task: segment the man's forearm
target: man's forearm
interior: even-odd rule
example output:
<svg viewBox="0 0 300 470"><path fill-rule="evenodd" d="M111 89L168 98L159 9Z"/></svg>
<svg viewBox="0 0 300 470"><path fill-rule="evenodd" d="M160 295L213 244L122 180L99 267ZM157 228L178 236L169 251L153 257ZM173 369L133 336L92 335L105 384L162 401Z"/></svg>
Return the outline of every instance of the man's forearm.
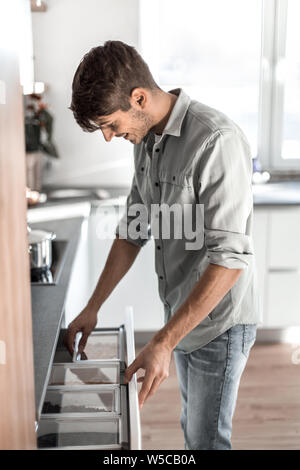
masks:
<svg viewBox="0 0 300 470"><path fill-rule="evenodd" d="M140 247L133 244L123 239L116 237L112 245L111 249L107 258L105 266L101 274L96 287L88 303L88 308L93 311L97 312L106 299L107 299L115 287L131 267L136 257L140 250Z"/></svg>
<svg viewBox="0 0 300 470"><path fill-rule="evenodd" d="M165 326L154 336L153 341L163 343L169 348L173 350L180 341L185 336L200 323L205 319L221 300L235 283L239 277L242 271L241 269L229 269L218 265L210 264L194 287L188 298L171 318Z"/></svg>

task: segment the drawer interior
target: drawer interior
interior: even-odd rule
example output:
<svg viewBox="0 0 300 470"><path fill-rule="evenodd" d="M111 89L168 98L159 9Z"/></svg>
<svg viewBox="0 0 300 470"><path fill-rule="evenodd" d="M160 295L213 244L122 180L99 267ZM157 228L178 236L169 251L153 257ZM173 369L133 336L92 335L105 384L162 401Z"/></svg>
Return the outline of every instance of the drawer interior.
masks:
<svg viewBox="0 0 300 470"><path fill-rule="evenodd" d="M123 379L125 367L125 348L123 326L118 329L97 329L89 337L83 356L74 361L63 342L65 330L61 330L56 349L37 431L37 440L38 448L44 449L67 448L79 448L84 449L93 448L106 449L119 448L128 449L129 430L128 409L128 386L123 384Z"/></svg>
<svg viewBox="0 0 300 470"><path fill-rule="evenodd" d="M98 389L89 389L79 390L60 388L48 389L45 399L42 411L43 414L76 413L76 414L89 413L107 413L120 413L120 398L119 387L102 388L98 386Z"/></svg>
<svg viewBox="0 0 300 470"><path fill-rule="evenodd" d="M54 418L44 417L40 420L38 432L38 448L45 448L81 447L90 446L99 446L120 445L120 418L102 419L103 420L88 418L84 418L78 419L58 417Z"/></svg>
<svg viewBox="0 0 300 470"><path fill-rule="evenodd" d="M95 364L87 363L84 361L73 363L58 363L53 365L49 381L49 386L60 386L64 385L69 386L95 385L108 384L120 384L120 366L119 362L104 362L100 364L94 363Z"/></svg>

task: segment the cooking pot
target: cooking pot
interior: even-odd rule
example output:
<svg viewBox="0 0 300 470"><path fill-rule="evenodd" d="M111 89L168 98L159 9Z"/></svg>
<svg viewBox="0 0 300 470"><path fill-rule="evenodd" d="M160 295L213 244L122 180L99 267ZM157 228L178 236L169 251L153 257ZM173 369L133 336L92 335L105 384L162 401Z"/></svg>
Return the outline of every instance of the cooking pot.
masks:
<svg viewBox="0 0 300 470"><path fill-rule="evenodd" d="M28 251L30 255L30 263L31 269L50 269L52 262L52 240L56 239L56 234L53 232L49 232L41 230L32 230L28 225Z"/></svg>

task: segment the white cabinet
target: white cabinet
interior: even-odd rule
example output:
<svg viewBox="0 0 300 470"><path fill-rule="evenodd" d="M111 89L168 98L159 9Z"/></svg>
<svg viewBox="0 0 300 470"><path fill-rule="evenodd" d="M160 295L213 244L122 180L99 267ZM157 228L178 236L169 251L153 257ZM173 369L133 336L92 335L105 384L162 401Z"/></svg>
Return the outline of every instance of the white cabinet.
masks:
<svg viewBox="0 0 300 470"><path fill-rule="evenodd" d="M136 331L154 331L160 329L163 325L164 316L163 305L159 297L157 279L155 272L154 259L154 242L152 238L140 251L133 265L103 305L98 316L98 327L118 326L122 320L125 306L133 306L134 322ZM103 269L113 241L114 231L119 219L123 213L125 206L103 207L99 206L98 208L92 210L89 223L89 248L90 270L90 283L93 290Z"/></svg>
<svg viewBox="0 0 300 470"><path fill-rule="evenodd" d="M270 243L269 252L270 256L269 265L270 268L287 268L300 267L300 207L283 206L272 209L269 210L270 216L270 237L269 239Z"/></svg>
<svg viewBox="0 0 300 470"><path fill-rule="evenodd" d="M268 217L269 215L268 210L261 209L254 212L253 238L256 261L258 284L257 282L259 293L258 291L260 305L263 318L263 325L266 320L266 298L265 293L267 278L267 250L266 250L268 235Z"/></svg>
<svg viewBox="0 0 300 470"><path fill-rule="evenodd" d="M75 258L73 263L71 276L65 302L64 316L62 328L66 328L71 321L79 314L81 310L85 307L91 293L89 273L88 241L88 233L89 219L85 218L81 226L81 231L80 238L76 252Z"/></svg>
<svg viewBox="0 0 300 470"><path fill-rule="evenodd" d="M255 206L254 215L254 242L260 294L263 307L263 327L270 328L281 328L300 325L300 210L300 206Z"/></svg>
<svg viewBox="0 0 300 470"><path fill-rule="evenodd" d="M268 277L268 289L267 293L268 297L268 310L269 314L267 326L274 327L288 327L298 325L300 324L300 271L283 272L277 271L279 272L269 272Z"/></svg>

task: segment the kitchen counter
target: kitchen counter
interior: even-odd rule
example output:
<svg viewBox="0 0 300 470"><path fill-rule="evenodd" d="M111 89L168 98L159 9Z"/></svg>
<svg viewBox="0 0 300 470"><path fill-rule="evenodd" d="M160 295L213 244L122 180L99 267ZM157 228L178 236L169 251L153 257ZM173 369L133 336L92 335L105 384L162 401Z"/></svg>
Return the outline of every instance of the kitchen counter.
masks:
<svg viewBox="0 0 300 470"><path fill-rule="evenodd" d="M282 181L280 182L270 182L263 184L255 184L252 186L253 190L254 206L267 205L300 205L300 181Z"/></svg>
<svg viewBox="0 0 300 470"><path fill-rule="evenodd" d="M284 181L278 181L252 185L253 191L254 206L267 205L296 205L300 204L300 181L297 180L291 181L282 180ZM129 193L130 188L107 188L109 195L109 199L97 199L93 193L94 189L92 187L90 196L56 199L49 198L47 202L33 206L29 209L33 213L37 208L50 207L65 204L71 205L77 203L89 202L97 205L108 204L111 199L113 205L119 200L123 202L124 197ZM46 191L51 194L51 190L58 189L60 188L47 188Z"/></svg>
<svg viewBox="0 0 300 470"><path fill-rule="evenodd" d="M37 413L39 417L50 370L50 366L52 362L58 338L60 326L64 310L64 306L73 263L80 238L83 217L79 217L63 220L42 222L31 224L31 228L38 228L56 232L57 240L63 240L68 242L64 258L63 264L57 284L53 285L31 285L32 307L33 344L34 354L35 394L35 401Z"/></svg>

